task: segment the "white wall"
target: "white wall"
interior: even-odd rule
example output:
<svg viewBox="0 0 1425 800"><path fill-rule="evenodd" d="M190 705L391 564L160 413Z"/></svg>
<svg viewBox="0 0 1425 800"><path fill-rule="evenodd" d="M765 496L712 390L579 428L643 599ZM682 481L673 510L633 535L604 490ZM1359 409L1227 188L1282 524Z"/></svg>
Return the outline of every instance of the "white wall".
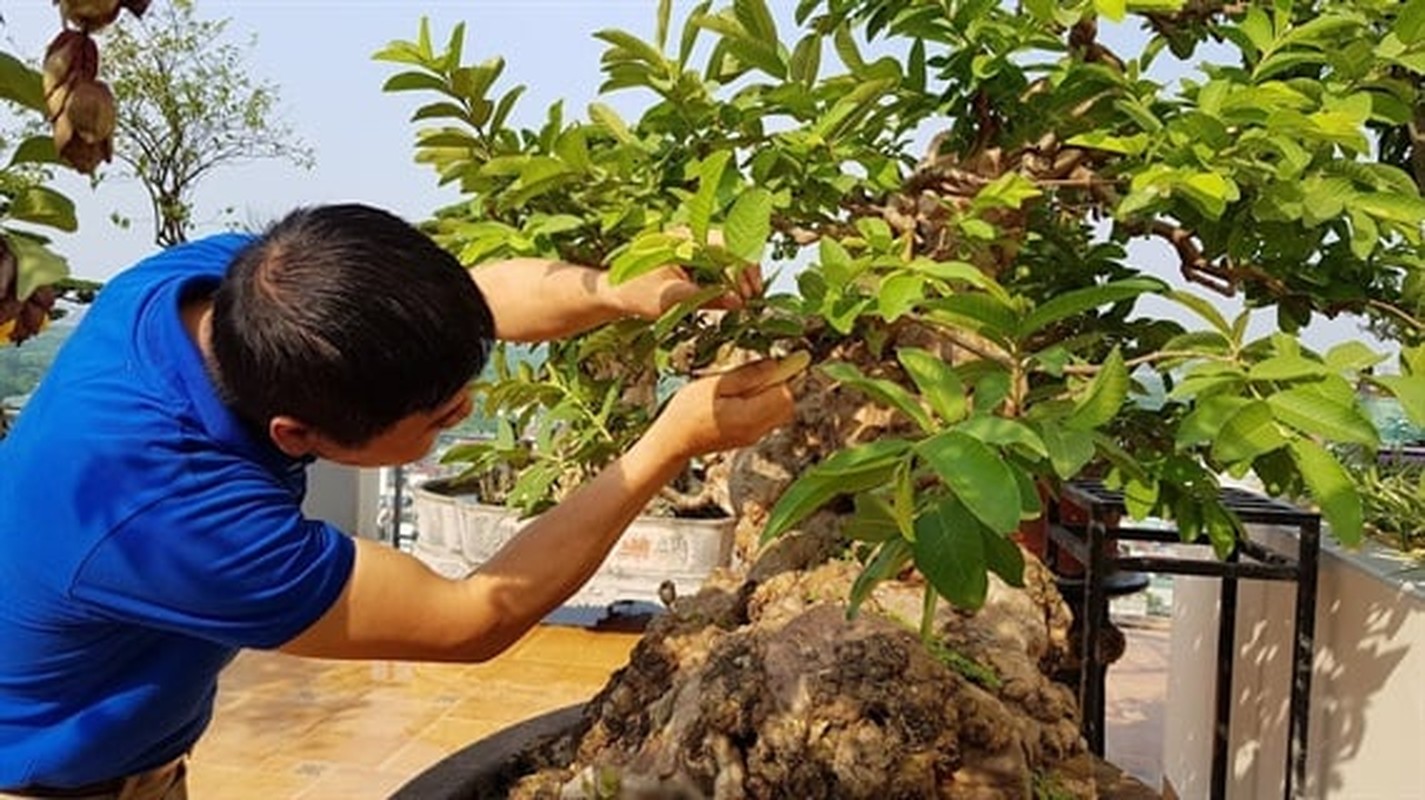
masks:
<svg viewBox="0 0 1425 800"><path fill-rule="evenodd" d="M377 526L377 512L380 486L379 471L374 469L359 469L337 465L326 461L317 461L308 468L308 488L303 510L308 517L329 522L347 533L363 538L380 539L382 533Z"/></svg>
<svg viewBox="0 0 1425 800"><path fill-rule="evenodd" d="M1309 731L1306 797L1330 800L1420 800L1425 797L1425 588L1419 584L1422 572L1413 573L1417 584L1400 581L1402 565L1376 556L1344 554L1333 546L1324 547L1319 574L1315 653ZM1284 784L1290 655L1295 587L1293 583L1240 582L1229 798L1281 798ZM1179 577L1175 580L1172 655L1165 736L1164 769L1167 780L1184 800L1209 797L1218 589L1217 579ZM1285 536L1278 532L1258 532L1263 538Z"/></svg>

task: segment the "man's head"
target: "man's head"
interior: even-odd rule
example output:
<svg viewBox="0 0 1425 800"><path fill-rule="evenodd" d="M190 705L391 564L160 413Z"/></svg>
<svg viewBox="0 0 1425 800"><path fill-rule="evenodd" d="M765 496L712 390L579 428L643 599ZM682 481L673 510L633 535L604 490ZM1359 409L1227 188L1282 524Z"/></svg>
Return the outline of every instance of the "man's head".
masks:
<svg viewBox="0 0 1425 800"><path fill-rule="evenodd" d="M493 340L493 315L466 270L427 236L389 213L358 204L299 209L278 222L236 257L214 298L210 341L226 400L238 415L269 435L278 447L291 455L308 454L360 465L401 463L423 456L439 431L458 422L471 410L464 386L483 368Z"/></svg>

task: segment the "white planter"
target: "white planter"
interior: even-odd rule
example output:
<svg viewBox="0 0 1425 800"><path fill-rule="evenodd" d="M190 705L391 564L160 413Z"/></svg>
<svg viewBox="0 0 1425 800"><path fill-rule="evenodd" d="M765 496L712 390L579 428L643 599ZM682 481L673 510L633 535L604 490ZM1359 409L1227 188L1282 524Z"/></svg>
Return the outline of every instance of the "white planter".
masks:
<svg viewBox="0 0 1425 800"><path fill-rule="evenodd" d="M1368 544L1359 552L1348 552L1323 537L1319 574L1305 797L1326 800L1418 800L1425 797L1425 630L1425 573L1380 547ZM1281 798L1283 794L1294 584L1243 580L1239 586L1228 798ZM1165 724L1164 775L1180 798L1208 798L1211 755L1218 579L1175 577L1171 660ZM1254 538L1289 537L1285 531L1254 528Z"/></svg>
<svg viewBox="0 0 1425 800"><path fill-rule="evenodd" d="M693 594L714 569L730 564L735 519L702 520L639 516L629 525L597 572L566 604L604 606L620 600L659 602L658 589L661 582L672 581L680 594ZM471 495L446 495L423 485L412 490L418 534L414 554L443 576L457 578L469 575L515 536L523 523L515 513L503 507L481 504Z"/></svg>

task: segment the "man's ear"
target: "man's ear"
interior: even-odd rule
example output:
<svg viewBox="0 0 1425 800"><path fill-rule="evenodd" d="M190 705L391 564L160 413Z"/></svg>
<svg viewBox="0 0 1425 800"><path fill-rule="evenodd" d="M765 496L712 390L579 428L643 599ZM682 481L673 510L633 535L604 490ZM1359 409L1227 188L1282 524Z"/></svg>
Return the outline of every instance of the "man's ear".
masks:
<svg viewBox="0 0 1425 800"><path fill-rule="evenodd" d="M314 454L318 444L319 436L312 427L297 419L289 416L279 415L269 421L269 436L273 443L286 455L296 458Z"/></svg>

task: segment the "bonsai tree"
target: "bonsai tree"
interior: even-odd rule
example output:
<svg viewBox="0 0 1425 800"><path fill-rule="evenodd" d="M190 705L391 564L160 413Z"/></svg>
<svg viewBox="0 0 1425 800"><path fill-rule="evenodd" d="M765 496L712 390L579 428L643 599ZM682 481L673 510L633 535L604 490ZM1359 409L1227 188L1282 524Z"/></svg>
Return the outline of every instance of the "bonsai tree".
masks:
<svg viewBox="0 0 1425 800"><path fill-rule="evenodd" d="M674 41L669 2L660 3L653 41L607 29L603 92L641 90L651 104L631 123L596 101L578 118L556 103L536 130L508 124L523 87L498 89L503 61L465 62L461 27L437 50L424 23L416 40L394 42L376 56L402 66L384 88L432 95L418 111L417 157L469 198L437 213L431 231L467 264L522 254L606 265L618 281L671 262L683 265L715 291L755 261L792 262L798 290L716 318L678 308L654 325L619 324L551 348L541 366L497 367L485 407L507 421L498 440L456 454L473 460L521 452L520 491L529 502L615 453L655 411L662 381L715 365L734 351L808 350L821 379L894 414L872 440L830 442L779 500L764 535L778 537L837 496L855 495L846 530L860 540L866 587L913 562L940 596L972 608L985 597L987 570L1017 583L1023 558L1008 536L1041 511L1045 488L1091 473L1124 490L1131 514L1171 517L1187 541L1205 534L1226 553L1242 526L1217 500L1217 474L1256 475L1272 494L1311 497L1343 543L1360 538L1362 501L1329 444L1375 447L1378 435L1361 410L1355 388L1363 380L1397 394L1414 420L1425 420L1421 265L1425 170L1417 138L1425 57L1425 3L1366 0L1285 4L1069 2L910 4L885 0L803 0L796 9L797 31L782 31L764 0L738 0L729 7L697 6ZM1297 340L1313 317L1353 314L1403 343L1397 374L1376 374L1384 356L1352 341L1318 354ZM1248 341L1248 312L1228 320L1202 293L1241 297L1249 308L1276 312L1277 333ZM1228 53L1173 86L1151 77L1161 59L1189 60L1210 39ZM1178 267L1174 285L1152 276L1126 249L1137 241L1161 242ZM1113 52L1098 39L1098 21L1131 18L1145 31L1136 52ZM1164 313L1164 301L1182 306L1200 321L1187 327ZM1133 314L1145 294L1162 300Z"/></svg>
<svg viewBox="0 0 1425 800"><path fill-rule="evenodd" d="M598 101L576 115L556 102L533 129L510 124L522 87L501 84L503 61L466 62L460 26L438 47L427 29L376 54L400 67L385 89L424 93L415 151L464 197L435 215L430 231L473 270L488 259L529 254L607 266L614 281L678 263L717 292L755 262L786 273L796 288L719 316L678 307L653 324L620 323L550 348L540 364L496 365L483 398L503 427L496 439L453 452L482 469L513 455L524 502L547 502L651 418L668 383L755 352L807 352L813 361L796 424L743 457L707 467L707 488L723 485L753 542L776 540L736 582L711 586L661 620L547 763L576 766L533 781L532 796L612 796L645 780L689 779L704 794L725 783L755 796L1070 796L1059 768L1081 748L1069 695L1044 678L1065 661L1065 611L1044 571L1013 539L1069 479L1094 476L1123 491L1129 514L1171 518L1184 538L1232 551L1243 525L1219 500L1219 475L1256 478L1267 492L1318 505L1339 541L1360 539L1363 501L1337 452L1375 449L1379 436L1360 406L1361 385L1397 396L1415 422L1425 421L1421 262L1425 172L1420 146L1425 17L1423 0L1248 3L1098 0L914 2L899 0L801 0L791 31L764 0L699 3L679 25L662 1L651 39L606 29L603 92L640 91L649 103L630 121ZM1357 341L1316 352L1299 339L1312 319L1347 314L1397 342L1396 364ZM1114 51L1098 37L1105 19L1141 29L1132 51ZM1252 312L1274 315L1275 331L1250 338ZM1240 297L1248 310L1229 319L1212 296ZM1148 270L1142 246L1155 246L1164 269ZM1155 77L1174 58L1179 82ZM829 524L850 544L824 545Z"/></svg>

